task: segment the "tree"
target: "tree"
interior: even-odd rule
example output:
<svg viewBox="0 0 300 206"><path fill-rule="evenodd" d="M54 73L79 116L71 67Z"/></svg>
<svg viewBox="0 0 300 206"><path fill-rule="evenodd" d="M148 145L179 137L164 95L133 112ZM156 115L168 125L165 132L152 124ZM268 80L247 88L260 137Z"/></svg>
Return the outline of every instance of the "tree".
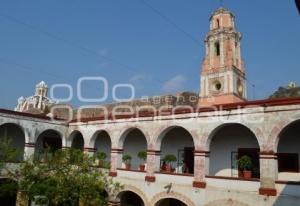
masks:
<svg viewBox="0 0 300 206"><path fill-rule="evenodd" d="M107 205L107 197L100 195L106 193L113 195L117 194L122 187L119 183L115 182L108 176L107 172L92 166L94 162L94 158L90 157L78 150L68 149L64 150L58 150L54 152L50 152L50 149L45 151L45 157L41 163L35 156L30 157L20 164L18 168L11 172L9 176L18 181L18 187L19 191L23 191L30 200L34 200L37 197L43 197L49 200L49 205L58 206L75 206L79 205L79 201L83 205L96 205L98 206Z"/></svg>

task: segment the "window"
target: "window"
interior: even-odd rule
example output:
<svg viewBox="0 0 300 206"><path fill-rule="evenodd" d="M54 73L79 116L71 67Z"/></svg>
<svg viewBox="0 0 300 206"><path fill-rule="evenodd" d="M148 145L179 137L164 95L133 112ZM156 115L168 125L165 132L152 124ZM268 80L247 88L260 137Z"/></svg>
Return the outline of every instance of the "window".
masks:
<svg viewBox="0 0 300 206"><path fill-rule="evenodd" d="M299 155L295 153L279 153L278 156L278 171L281 172L299 172Z"/></svg>
<svg viewBox="0 0 300 206"><path fill-rule="evenodd" d="M216 27L217 29L220 28L220 20L218 18L216 21Z"/></svg>
<svg viewBox="0 0 300 206"><path fill-rule="evenodd" d="M220 44L221 43L217 42L215 44L215 54L216 56L220 56Z"/></svg>

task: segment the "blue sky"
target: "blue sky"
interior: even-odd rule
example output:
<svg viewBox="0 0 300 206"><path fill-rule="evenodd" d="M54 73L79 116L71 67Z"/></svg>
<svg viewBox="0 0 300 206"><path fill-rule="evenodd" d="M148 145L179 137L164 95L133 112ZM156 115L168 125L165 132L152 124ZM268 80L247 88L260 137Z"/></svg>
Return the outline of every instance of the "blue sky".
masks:
<svg viewBox="0 0 300 206"><path fill-rule="evenodd" d="M209 27L208 17L221 4L216 0L144 0L161 13L159 14L140 0L47 0L43 1L37 0L18 1L14 0L1 0L0 13L0 107L14 109L18 97L32 95L36 84L43 79L49 85L64 83L72 85L76 95L76 84L79 77L86 76L102 76L108 79L110 102L113 84L122 83L132 83L136 88L136 97L166 94L178 91L193 91L198 92L199 88L200 67L204 56L204 39ZM237 29L243 34L242 47L242 54L246 64L247 74L250 84L256 84L255 95L252 88L249 84L249 99L263 99L273 92L281 85L287 85L291 80L300 83L299 49L300 45L300 18L296 10L293 0L285 1L275 0L224 0L224 6L233 11L236 16ZM102 96L102 86L96 82L83 85L83 93L85 97L95 97ZM69 102L76 106L86 104L78 100L76 96ZM56 97L64 97L68 95L64 90L57 91ZM126 97L128 91L118 90L118 96Z"/></svg>

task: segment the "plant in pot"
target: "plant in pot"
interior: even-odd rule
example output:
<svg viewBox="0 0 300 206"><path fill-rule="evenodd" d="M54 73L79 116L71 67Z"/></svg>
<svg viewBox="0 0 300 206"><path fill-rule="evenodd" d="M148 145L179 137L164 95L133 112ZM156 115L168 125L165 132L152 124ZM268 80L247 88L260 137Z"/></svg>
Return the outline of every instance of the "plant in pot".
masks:
<svg viewBox="0 0 300 206"><path fill-rule="evenodd" d="M145 171L145 162L147 158L147 152L145 151L140 151L137 155L140 160L142 160L144 164L141 164L140 167L140 171Z"/></svg>
<svg viewBox="0 0 300 206"><path fill-rule="evenodd" d="M245 178L252 178L252 172L251 170L253 167L252 159L248 156L244 155L246 156L242 156L238 161L239 170L240 168L243 172L244 179Z"/></svg>
<svg viewBox="0 0 300 206"><path fill-rule="evenodd" d="M96 155L96 157L98 161L98 165L99 167L103 167L105 163L106 157L107 159L107 154L103 152L97 152Z"/></svg>
<svg viewBox="0 0 300 206"><path fill-rule="evenodd" d="M124 165L125 163L125 169L130 170L131 168L131 162L132 158L129 154L125 154L125 156L124 154L122 158Z"/></svg>
<svg viewBox="0 0 300 206"><path fill-rule="evenodd" d="M169 154L164 157L164 161L166 164L166 172L167 172L171 173L172 171L172 163L177 161L177 159L175 155Z"/></svg>

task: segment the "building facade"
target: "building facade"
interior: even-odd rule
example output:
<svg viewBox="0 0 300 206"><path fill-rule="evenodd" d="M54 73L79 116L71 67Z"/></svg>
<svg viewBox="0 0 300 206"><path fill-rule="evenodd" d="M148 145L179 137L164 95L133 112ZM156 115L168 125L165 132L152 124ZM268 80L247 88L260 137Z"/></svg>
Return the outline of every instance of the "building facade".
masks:
<svg viewBox="0 0 300 206"><path fill-rule="evenodd" d="M110 206L221 206L279 206L283 205L298 206L300 201L300 172L299 168L300 142L300 98L253 101L246 101L245 71L241 57L240 46L241 35L235 30L234 17L230 11L220 8L211 17L211 28L206 40L206 55L202 70L200 99L197 107L187 106L182 105L178 107L143 111L116 115L112 114L88 118L78 118L71 121L56 120L31 114L0 109L0 137L7 136L12 139L12 144L24 152L24 156L17 157L21 160L35 153L47 145L55 149L72 148L79 149L91 155L99 151L107 153L111 165L109 175L124 185L124 190L115 196L109 195ZM244 156L251 157L253 164L251 177L244 177L237 160ZM168 155L173 155L177 159L172 163L173 171L166 171L164 158ZM139 169L140 165L145 163L136 156L141 151L146 151L147 157L145 171ZM121 160L124 154L132 156L131 168L125 167Z"/></svg>

